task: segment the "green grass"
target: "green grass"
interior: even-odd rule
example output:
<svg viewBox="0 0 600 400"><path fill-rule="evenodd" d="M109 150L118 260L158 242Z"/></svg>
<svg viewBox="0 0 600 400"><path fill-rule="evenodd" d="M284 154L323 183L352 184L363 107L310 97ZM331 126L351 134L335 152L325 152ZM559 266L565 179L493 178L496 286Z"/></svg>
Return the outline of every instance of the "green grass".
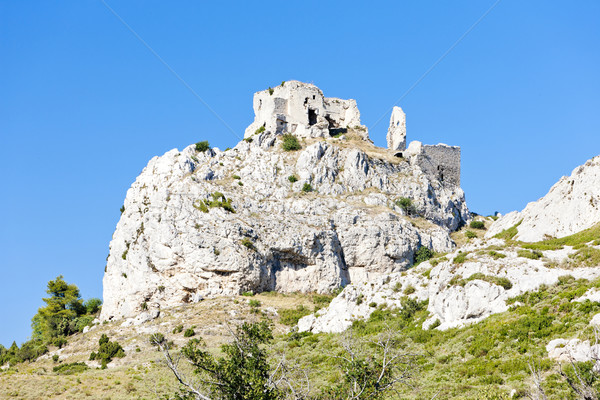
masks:
<svg viewBox="0 0 600 400"><path fill-rule="evenodd" d="M518 250L516 254L520 257L536 260L537 260L543 257L543 253L537 250L532 250L534 251L528 250Z"/></svg>
<svg viewBox="0 0 600 400"><path fill-rule="evenodd" d="M390 328L399 334L398 344L405 353L420 355L411 385L400 385L398 395L385 397L391 399L430 399L434 397L442 399L509 399L510 392L515 389L517 393L513 399L525 399L531 385L528 363L534 362L544 378L543 386L549 399L575 399L568 385L558 372L558 364L547 357L545 346L551 340L557 338L568 338L593 339L593 330L589 325L589 321L595 313L600 312L600 303L571 303L572 299L584 293L589 287L600 286L600 280L592 282L563 276L555 286L544 286L540 290L522 295L512 300L515 305L509 311L494 315L477 324L441 331L433 329L423 330L420 325L428 318L427 303L403 298L405 310L391 309L379 305L368 320L359 320L353 323L353 332L356 337L374 341L378 334ZM340 335L329 334L291 333L276 337L275 351L285 351L287 358L297 361L300 367L307 368L314 386L336 382L340 377L336 364L336 357L342 349ZM467 279L499 279L476 274Z"/></svg>
<svg viewBox="0 0 600 400"><path fill-rule="evenodd" d="M502 231L494 236L496 238L508 240L512 240L518 233L518 227L522 222L522 220L518 222L518 223L511 227Z"/></svg>
<svg viewBox="0 0 600 400"><path fill-rule="evenodd" d="M564 248L564 246L577 246L600 240L600 224L597 224L592 227L574 234L561 238L556 238L530 243L526 243L518 242L519 245L524 248L534 250L556 250Z"/></svg>
<svg viewBox="0 0 600 400"><path fill-rule="evenodd" d="M475 280L480 280L488 282L502 287L506 290L512 289L512 282L508 278L502 277L491 276L480 273L476 273L465 279L461 278L459 275L455 275L449 283L450 286L456 285L461 286L465 286L469 282Z"/></svg>

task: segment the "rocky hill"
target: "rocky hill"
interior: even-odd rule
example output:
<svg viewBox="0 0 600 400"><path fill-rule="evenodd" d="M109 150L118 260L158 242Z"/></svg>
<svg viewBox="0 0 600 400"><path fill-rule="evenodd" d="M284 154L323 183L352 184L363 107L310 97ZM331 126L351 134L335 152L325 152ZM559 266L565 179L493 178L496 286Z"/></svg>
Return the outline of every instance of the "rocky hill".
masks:
<svg viewBox="0 0 600 400"><path fill-rule="evenodd" d="M103 320L130 318L134 324L157 316L162 308L198 301L204 297L276 290L280 292L328 292L351 283L362 283L387 274L405 270L412 265L415 252L423 246L437 252L450 252L455 246L449 234L470 219L463 192L458 185L457 147L412 145L403 157L401 144L389 149L378 148L370 142L366 128L361 125L355 101L324 98L318 87L293 81L255 95L254 107L257 116L243 140L232 149L221 151L200 143L153 158L127 192L121 216L112 240L104 280ZM405 137L405 123L396 120L405 115L395 111L389 134ZM446 181L442 172L447 164Z"/></svg>
<svg viewBox="0 0 600 400"><path fill-rule="evenodd" d="M600 155L575 168L570 176L561 178L550 190L547 195L535 202L529 203L524 210L512 212L500 218L490 229L485 237L492 237L497 234L516 225L516 232L515 239L529 242L542 240L549 237L562 237L573 234L588 228L600 222Z"/></svg>

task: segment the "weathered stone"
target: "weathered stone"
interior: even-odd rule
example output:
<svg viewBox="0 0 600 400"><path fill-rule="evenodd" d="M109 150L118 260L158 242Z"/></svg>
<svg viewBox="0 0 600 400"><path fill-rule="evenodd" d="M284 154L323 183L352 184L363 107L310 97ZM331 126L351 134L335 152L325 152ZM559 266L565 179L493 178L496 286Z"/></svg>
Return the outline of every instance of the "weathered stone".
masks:
<svg viewBox="0 0 600 400"><path fill-rule="evenodd" d="M386 140L387 138L387 143L388 149L395 151L402 151L406 149L406 116L401 108L394 106L393 109L390 120L390 124L388 130Z"/></svg>
<svg viewBox="0 0 600 400"><path fill-rule="evenodd" d="M548 237L562 237L570 235L591 227L600 222L600 155L573 170L571 176L561 178L544 197L535 202L531 202L520 212L515 211L507 214L496 221L487 232L486 237L492 237L498 233L519 223L518 232L514 239L530 242L542 240Z"/></svg>

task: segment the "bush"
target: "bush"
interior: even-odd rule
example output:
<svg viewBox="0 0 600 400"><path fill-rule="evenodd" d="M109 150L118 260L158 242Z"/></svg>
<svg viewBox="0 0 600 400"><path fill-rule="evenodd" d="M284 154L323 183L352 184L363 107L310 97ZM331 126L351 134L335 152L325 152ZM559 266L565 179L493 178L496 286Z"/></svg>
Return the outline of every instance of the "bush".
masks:
<svg viewBox="0 0 600 400"><path fill-rule="evenodd" d="M283 142L282 143L282 149L285 151L295 151L301 149L301 146L298 140L294 135L288 134L284 134L282 138Z"/></svg>
<svg viewBox="0 0 600 400"><path fill-rule="evenodd" d="M200 141L202 142L197 142L195 145L195 150L198 152L204 152L208 150L209 150L210 146L208 141Z"/></svg>
<svg viewBox="0 0 600 400"><path fill-rule="evenodd" d="M265 127L264 125L255 130L254 134L259 134L264 132L265 131Z"/></svg>
<svg viewBox="0 0 600 400"><path fill-rule="evenodd" d="M543 253L539 251L533 250L534 251L524 250L518 250L516 254L520 257L536 260L539 259L543 257Z"/></svg>
<svg viewBox="0 0 600 400"><path fill-rule="evenodd" d="M245 237L241 240L241 244L247 248L251 250L256 250L254 243L249 238Z"/></svg>
<svg viewBox="0 0 600 400"><path fill-rule="evenodd" d="M485 225L483 221L473 220L472 222L471 220L469 227L475 229L485 229Z"/></svg>
<svg viewBox="0 0 600 400"><path fill-rule="evenodd" d="M62 364L54 367L52 371L60 375L71 375L76 373L80 373L90 368L83 362L73 362L75 363Z"/></svg>
<svg viewBox="0 0 600 400"><path fill-rule="evenodd" d="M452 262L455 264L462 264L467 258L468 252L465 252L459 251L458 255L454 258Z"/></svg>
<svg viewBox="0 0 600 400"><path fill-rule="evenodd" d="M232 178L236 180L240 180L242 178L238 175L233 175Z"/></svg>
<svg viewBox="0 0 600 400"><path fill-rule="evenodd" d="M415 214L416 214L416 208L413 203L413 201L409 198L405 197L401 197L401 198L395 201L395 205L402 209L406 216L411 216Z"/></svg>
<svg viewBox="0 0 600 400"><path fill-rule="evenodd" d="M187 328L184 333L184 337L191 337L195 335L195 332L193 328Z"/></svg>
<svg viewBox="0 0 600 400"><path fill-rule="evenodd" d="M294 326L298 324L299 319L311 313L309 309L302 305L298 305L295 309L285 309L279 310L280 322L285 325L290 326Z"/></svg>
<svg viewBox="0 0 600 400"><path fill-rule="evenodd" d="M404 294L407 295L409 295L415 293L416 291L415 287L411 285L410 285L404 290Z"/></svg>
<svg viewBox="0 0 600 400"><path fill-rule="evenodd" d="M179 325L175 327L172 332L174 334L181 333L183 330L183 325Z"/></svg>
<svg viewBox="0 0 600 400"><path fill-rule="evenodd" d="M296 182L297 180L298 182L298 178L294 175L290 175L288 178L288 181L292 183Z"/></svg>
<svg viewBox="0 0 600 400"><path fill-rule="evenodd" d="M472 239L477 237L477 234L472 231L468 230L466 231L465 232L465 237L469 239Z"/></svg>
<svg viewBox="0 0 600 400"><path fill-rule="evenodd" d="M253 299L249 299L248 302L249 306L253 308L259 308L261 306L261 302L259 300Z"/></svg>
<svg viewBox="0 0 600 400"><path fill-rule="evenodd" d="M113 357L121 358L125 356L125 353L121 345L117 342L111 342L106 334L102 334L101 338L99 340L99 347L98 352L92 352L90 355L90 360L99 360L101 363L103 369L106 368L107 364L111 362Z"/></svg>
<svg viewBox="0 0 600 400"><path fill-rule="evenodd" d="M313 190L312 186L308 183L304 183L303 188L302 186L302 191L305 192L312 192Z"/></svg>
<svg viewBox="0 0 600 400"><path fill-rule="evenodd" d="M415 252L414 257L414 264L415 266L422 262L426 261L433 257L434 254L432 250L428 248L429 247L422 246Z"/></svg>
<svg viewBox="0 0 600 400"><path fill-rule="evenodd" d="M507 240L512 240L518 233L518 227L522 222L522 220L510 228L506 229L499 233L494 236L496 238Z"/></svg>

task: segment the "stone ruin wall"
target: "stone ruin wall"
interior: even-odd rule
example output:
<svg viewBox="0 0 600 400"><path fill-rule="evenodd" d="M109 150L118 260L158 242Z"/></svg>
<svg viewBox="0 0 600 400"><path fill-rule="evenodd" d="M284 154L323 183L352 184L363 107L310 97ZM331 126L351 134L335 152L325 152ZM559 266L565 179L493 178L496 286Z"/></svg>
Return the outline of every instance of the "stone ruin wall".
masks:
<svg viewBox="0 0 600 400"><path fill-rule="evenodd" d="M460 173L461 151L459 146L450 146L442 144L437 145L423 145L423 152L418 162L419 166L427 173L436 176L441 182L448 183L456 186L460 186Z"/></svg>

